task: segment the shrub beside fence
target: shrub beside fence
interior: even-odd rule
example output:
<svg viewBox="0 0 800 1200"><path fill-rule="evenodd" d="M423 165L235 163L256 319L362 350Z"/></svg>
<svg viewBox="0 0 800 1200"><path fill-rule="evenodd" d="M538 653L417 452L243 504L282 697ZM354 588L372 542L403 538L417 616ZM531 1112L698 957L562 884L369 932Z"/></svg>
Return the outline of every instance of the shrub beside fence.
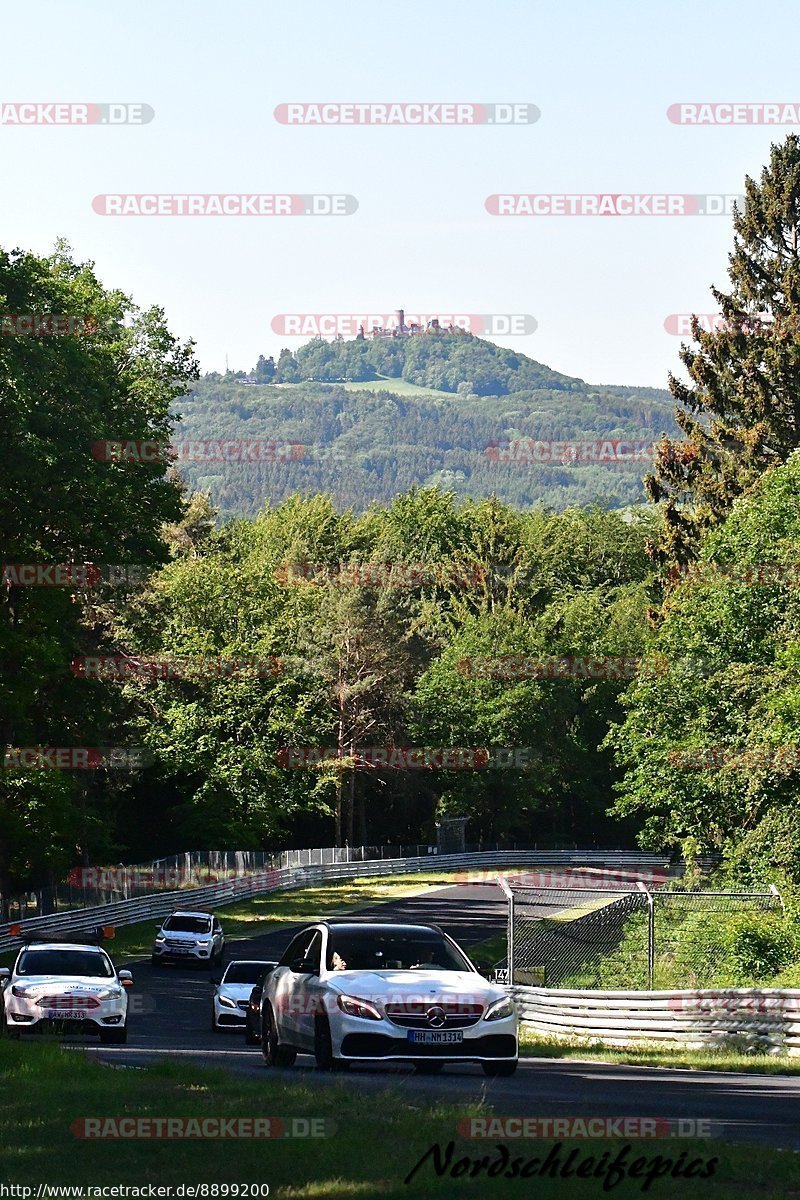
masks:
<svg viewBox="0 0 800 1200"><path fill-rule="evenodd" d="M717 986L768 985L782 969L796 960L797 940L785 918L782 898L774 886L766 892L727 892L677 889L674 885L647 888L642 881L624 891L593 887L534 887L510 878L504 888L508 901L508 941L510 982L554 988L712 988Z"/></svg>

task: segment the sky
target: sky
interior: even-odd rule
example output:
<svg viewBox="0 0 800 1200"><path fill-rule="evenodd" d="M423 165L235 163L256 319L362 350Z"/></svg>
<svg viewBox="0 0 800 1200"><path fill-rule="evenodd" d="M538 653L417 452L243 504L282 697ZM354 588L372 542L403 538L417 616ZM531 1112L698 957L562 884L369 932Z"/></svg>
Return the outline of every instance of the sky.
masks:
<svg viewBox="0 0 800 1200"><path fill-rule="evenodd" d="M665 386L668 371L679 369L680 338L664 329L669 314L714 313L709 285L724 286L733 230L730 216L492 216L484 202L493 193L740 195L746 175L758 176L771 147L798 125L682 125L667 119L670 104L701 102L795 102L797 9L790 2L727 0L670 4L449 0L381 5L308 1L290 6L270 0L140 0L133 6L101 5L95 0L39 0L28 8L6 2L0 8L5 55L0 101L149 104L155 115L147 124L0 125L0 244L46 253L63 236L81 260L92 260L105 286L122 288L140 305L160 304L177 336L195 339L202 370L251 369L258 358L304 341L272 331L279 314L412 313L530 315L536 332L494 338L558 370L593 383ZM281 103L348 102L532 103L542 114L533 124L405 125L283 125L273 114ZM358 210L344 216L104 216L92 208L95 195L275 193L355 196Z"/></svg>

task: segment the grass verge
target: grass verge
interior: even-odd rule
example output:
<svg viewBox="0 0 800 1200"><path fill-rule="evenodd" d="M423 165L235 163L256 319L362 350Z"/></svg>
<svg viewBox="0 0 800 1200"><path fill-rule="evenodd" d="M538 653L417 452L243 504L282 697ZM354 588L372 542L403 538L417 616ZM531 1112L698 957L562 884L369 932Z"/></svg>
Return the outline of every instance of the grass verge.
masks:
<svg viewBox="0 0 800 1200"><path fill-rule="evenodd" d="M521 1026L520 1056L617 1063L643 1066L781 1075L800 1075L800 1060L783 1055L751 1054L732 1049L719 1049L689 1050L656 1045L644 1046L628 1049L605 1045L599 1041L585 1040L578 1038L568 1040L548 1039Z"/></svg>
<svg viewBox="0 0 800 1200"><path fill-rule="evenodd" d="M544 1159L552 1151L562 1167L573 1149L572 1177L487 1178L486 1166L501 1162L497 1141L464 1140L456 1131L459 1119L488 1113L480 1106L429 1102L388 1082L385 1093L352 1091L341 1085L314 1087L316 1077L264 1071L263 1079L251 1079L221 1071L166 1061L143 1070L113 1070L51 1043L18 1045L0 1041L0 1135L4 1149L4 1181L30 1186L40 1183L70 1186L205 1184L204 1197L232 1195L212 1185L269 1184L270 1196L290 1200L348 1200L486 1197L534 1195L554 1200L567 1194L577 1200L604 1195L602 1177L577 1177L577 1166L592 1159L587 1175L599 1168L605 1151L611 1161L626 1143L619 1141L505 1141L511 1160ZM667 1198L676 1195L676 1184L707 1200L741 1197L781 1200L799 1193L800 1155L770 1148L733 1145L716 1141L680 1139L668 1142L633 1141L626 1159L669 1160L668 1177L655 1181L645 1194ZM289 1125L297 1118L318 1118L336 1125L329 1137L298 1140L186 1140L80 1139L72 1130L73 1124L86 1118L280 1118ZM429 1157L407 1185L403 1181L435 1143L444 1153L454 1141L451 1169L438 1177ZM625 1179L612 1189L615 1197L641 1196L648 1164L635 1177ZM702 1162L688 1181L671 1174L680 1164L685 1169L694 1159ZM472 1161L487 1160L477 1178L469 1179Z"/></svg>

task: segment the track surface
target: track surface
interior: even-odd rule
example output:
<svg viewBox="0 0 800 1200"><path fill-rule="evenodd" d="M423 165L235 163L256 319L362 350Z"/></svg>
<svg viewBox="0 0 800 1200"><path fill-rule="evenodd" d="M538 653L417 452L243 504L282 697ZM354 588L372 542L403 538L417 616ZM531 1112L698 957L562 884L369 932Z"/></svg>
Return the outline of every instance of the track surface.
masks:
<svg viewBox="0 0 800 1200"><path fill-rule="evenodd" d="M423 1096L455 1103L488 1100L498 1115L640 1117L711 1121L711 1136L773 1144L800 1151L800 1077L685 1071L546 1059L522 1059L517 1074L510 1079L487 1079L476 1065L448 1067L439 1077L420 1077L405 1065L355 1066L345 1075L331 1077L315 1071L312 1058L300 1055L294 1068L270 1074L319 1086L343 1086L366 1093L391 1090L410 1099ZM119 1065L141 1066L164 1056L217 1066L265 1079L260 1049L246 1047L238 1030L215 1034L210 1031L211 993L210 974L182 966L153 968L148 961L131 962L142 1014L131 1018L127 1047L91 1047L88 1052ZM362 909L359 914L436 922L466 948L495 935L505 928L505 900L497 887L480 885L431 889L423 895ZM227 958L278 958L299 926L287 924L262 937L227 943Z"/></svg>

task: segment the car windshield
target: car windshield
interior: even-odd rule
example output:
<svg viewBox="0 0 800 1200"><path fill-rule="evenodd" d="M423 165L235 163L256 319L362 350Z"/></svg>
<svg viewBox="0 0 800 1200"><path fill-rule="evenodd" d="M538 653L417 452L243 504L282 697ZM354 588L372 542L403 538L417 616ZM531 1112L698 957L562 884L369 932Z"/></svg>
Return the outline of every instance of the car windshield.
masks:
<svg viewBox="0 0 800 1200"><path fill-rule="evenodd" d="M211 919L206 917L182 915L172 915L163 923L163 929L170 932L205 933L211 930Z"/></svg>
<svg viewBox="0 0 800 1200"><path fill-rule="evenodd" d="M223 978L223 983L255 985L260 982L266 972L270 969L272 964L266 962L252 961L240 961L229 964Z"/></svg>
<svg viewBox="0 0 800 1200"><path fill-rule="evenodd" d="M113 977L114 971L110 961L103 953L86 950L52 949L26 950L20 957L16 970L18 975L89 976L107 978Z"/></svg>
<svg viewBox="0 0 800 1200"><path fill-rule="evenodd" d="M328 943L327 965L329 970L397 970L422 969L471 971L470 965L455 948L440 934L433 930L413 929L382 930L345 928L331 930Z"/></svg>

